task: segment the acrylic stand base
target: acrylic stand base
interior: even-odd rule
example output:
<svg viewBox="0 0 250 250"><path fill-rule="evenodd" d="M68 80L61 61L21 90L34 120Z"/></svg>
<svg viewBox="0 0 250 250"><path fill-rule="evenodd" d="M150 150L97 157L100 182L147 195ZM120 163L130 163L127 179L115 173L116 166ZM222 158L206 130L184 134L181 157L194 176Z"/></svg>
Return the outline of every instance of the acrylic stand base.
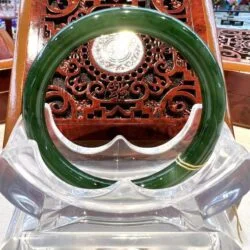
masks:
<svg viewBox="0 0 250 250"><path fill-rule="evenodd" d="M91 250L109 250L113 249L122 250L176 250L198 249L207 250L219 250L223 249L232 250L242 249L234 243L226 236L221 233L208 233L204 232L190 233L181 233L175 232L176 233L163 232L126 232L88 232L72 233L68 232L52 233L24 233L18 238L11 239L2 249L5 250L34 250L46 249L61 250L71 249L78 250L82 249Z"/></svg>
<svg viewBox="0 0 250 250"><path fill-rule="evenodd" d="M17 209L14 213L5 242L1 249L6 250L64 250L69 249L78 250L109 250L113 249L122 250L190 250L240 250L241 248L235 240L233 236L232 224L229 220L226 212L221 213L202 222L201 230L197 232L190 229L190 225L185 225L182 232L178 224L182 223L182 218L175 217L172 222L163 216L148 216L131 218L119 218L119 223L110 220L102 221L100 217L86 216L80 218L76 218L74 222L70 223L66 220L64 224L58 213L54 216L49 230L43 229L44 219L36 219L23 213ZM208 225L212 227L218 231L210 231Z"/></svg>
<svg viewBox="0 0 250 250"><path fill-rule="evenodd" d="M61 181L52 174L42 160L36 143L28 139L21 119L17 125L7 145L0 155L0 192L17 207L14 214L4 243L0 248L4 250L52 250L71 249L104 250L108 249L133 250L160 249L169 250L205 250L209 249L236 250L241 249L238 243L236 229L229 219L225 211L241 200L242 196L250 190L250 156L248 152L235 142L228 128L224 126L219 140L209 161L204 168L186 181L169 189L149 190L134 184L130 180L148 175L161 170L181 152L188 144L195 132L193 125L197 123L200 107L196 107L190 115L192 119L187 123L182 132L169 142L155 148L138 148L119 136L110 143L101 148L83 149L70 143L59 135L51 122L48 126L52 132L51 136L60 150L68 156L73 164L87 172L103 178L118 179L117 183L108 188L97 190L86 190L73 187ZM52 120L49 114L47 119Z"/></svg>

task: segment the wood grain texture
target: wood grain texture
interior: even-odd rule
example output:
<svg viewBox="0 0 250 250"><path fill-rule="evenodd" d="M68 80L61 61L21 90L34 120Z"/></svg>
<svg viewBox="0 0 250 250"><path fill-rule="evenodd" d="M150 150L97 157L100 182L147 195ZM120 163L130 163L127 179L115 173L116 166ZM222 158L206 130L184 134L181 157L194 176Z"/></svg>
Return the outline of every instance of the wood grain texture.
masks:
<svg viewBox="0 0 250 250"><path fill-rule="evenodd" d="M21 113L22 95L24 83L28 69L28 66L31 62L29 58L32 56L32 50L30 44L30 42L35 50L36 43L32 43L32 34L36 37L37 36L36 32L32 33L33 29L32 30L31 11L31 7L32 1L28 0L24 0L26 1L21 1L18 30L15 50L13 67L10 86L10 94L9 96L6 120L6 126L4 140L4 145L5 145L12 130L17 120ZM29 56L27 56L27 47L29 50Z"/></svg>
<svg viewBox="0 0 250 250"><path fill-rule="evenodd" d="M7 110L8 94L10 93L7 91L3 91L1 92L0 93L0 123L4 123L5 121Z"/></svg>
<svg viewBox="0 0 250 250"><path fill-rule="evenodd" d="M5 121L5 120L7 109L8 96L9 92L10 77L13 60L13 56L14 46L12 38L9 35L5 30L1 29L0 30L0 123L6 122Z"/></svg>
<svg viewBox="0 0 250 250"><path fill-rule="evenodd" d="M239 126L247 128L250 128L250 96L246 96L228 93L230 106L232 116L233 124Z"/></svg>
<svg viewBox="0 0 250 250"><path fill-rule="evenodd" d="M250 128L250 74L241 72L226 71L225 74L228 89L227 87L230 108L232 116L232 121L234 125L242 126L243 127Z"/></svg>

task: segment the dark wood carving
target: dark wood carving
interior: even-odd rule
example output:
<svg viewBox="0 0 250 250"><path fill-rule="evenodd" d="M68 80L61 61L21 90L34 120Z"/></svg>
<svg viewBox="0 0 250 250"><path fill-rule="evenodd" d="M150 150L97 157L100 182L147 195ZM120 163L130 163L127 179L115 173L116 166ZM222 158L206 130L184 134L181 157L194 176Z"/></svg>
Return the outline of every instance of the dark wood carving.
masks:
<svg viewBox="0 0 250 250"><path fill-rule="evenodd" d="M219 29L218 32L219 44L222 57L222 59L230 61L239 62L243 63L250 64L250 31L248 30L243 30L223 29Z"/></svg>
<svg viewBox="0 0 250 250"><path fill-rule="evenodd" d="M92 42L82 45L74 51L61 63L52 79L46 95L46 100L51 106L56 123L65 136L72 140L109 140L118 133L133 141L138 139L147 141L151 146L152 140L164 141L172 138L181 130L188 118L193 104L201 102L201 95L198 80L188 63L175 49L154 38L141 34L141 39L145 48L143 61L132 71L119 74L115 74L99 68L91 53ZM91 0L81 1L54 0L46 2L46 11L42 25L42 35L45 42L67 24L83 16L98 10L126 5L130 5L154 9L171 15L186 23L194 29L198 29L204 37L204 29L201 24L194 25L191 10L191 2L187 0L174 0L156 1L134 0L130 1L122 0ZM138 125L142 126L140 133L136 132Z"/></svg>
<svg viewBox="0 0 250 250"><path fill-rule="evenodd" d="M67 0L49 0L46 5L46 12L44 26L44 37L49 38L66 25L71 22L81 17L96 11L109 8L115 7L128 6L128 5L146 8L151 8L165 13L173 16L193 27L193 21L191 17L190 4L190 0L134 0L130 1L124 0L75 0L71 1Z"/></svg>
<svg viewBox="0 0 250 250"><path fill-rule="evenodd" d="M91 42L80 47L73 52L58 68L48 89L46 100L50 103L56 122L61 125L64 123L71 124L89 124L93 130L93 126L97 126L96 122L103 126L125 125L129 124L130 127L139 123L143 123L153 126L157 123L161 125L162 134L168 139L176 135L186 121L194 104L201 101L198 79L190 68L187 62L172 48L158 40L147 36L141 36L145 48L145 59L131 72L120 74L113 74L109 72L104 72L96 65L89 49ZM71 132L70 138L75 140L78 136ZM82 136L87 134L89 129L80 132ZM127 134L120 130L121 134L127 135Z"/></svg>
<svg viewBox="0 0 250 250"><path fill-rule="evenodd" d="M18 56L15 59L15 66L11 74L13 74L10 91L10 100L8 106L8 112L6 124L5 143L6 143L16 121L20 115L21 109L22 92L28 71L37 54L52 36L63 27L73 20L92 12L101 9L120 6L125 4L147 8L152 8L169 14L188 24L208 45L212 50L216 57L219 57L216 49L215 34L215 27L213 21L207 13L212 13L212 6L210 0L149 0L145 1L139 0L126 1L122 0L96 0L92 1L84 0L26 0L21 2L17 40L19 45L16 51ZM53 112L58 127L64 135L73 140L84 140L95 145L95 141L108 140L119 134L123 134L130 140L138 139L142 145L151 144L159 144L160 140L165 141L173 137L184 125L188 117L186 112L182 112L182 116L155 118L142 118L143 114L137 113L138 118L134 119L127 117L109 118L104 121L98 118L91 118L88 120L81 120L81 115L75 120L70 120L67 113L60 117ZM177 79L183 76L184 83L179 86L188 85L189 80L184 78L192 75L191 85L197 90L188 89L185 93L194 95L198 102L199 94L193 74L193 73L186 61L187 68L182 67L180 74L174 75ZM62 73L61 77L58 72L55 72L51 85L57 86L57 81L62 82L61 78L67 79ZM67 88L67 93L73 98L74 102L79 100ZM60 100L55 108L61 109L62 99ZM48 102L52 102L57 100L51 96ZM149 65L151 70L157 68L153 65ZM188 101L187 111L192 104ZM65 82L61 89L65 90ZM83 70L80 62L79 69ZM186 96L182 101L187 102ZM181 97L177 97L179 103ZM171 75L174 72L167 72ZM18 82L13 80L18 78ZM155 108L151 106L152 111ZM181 90L181 94L185 91ZM181 108L180 104L177 108ZM66 61L71 57L69 56ZM54 79L56 77L60 79Z"/></svg>

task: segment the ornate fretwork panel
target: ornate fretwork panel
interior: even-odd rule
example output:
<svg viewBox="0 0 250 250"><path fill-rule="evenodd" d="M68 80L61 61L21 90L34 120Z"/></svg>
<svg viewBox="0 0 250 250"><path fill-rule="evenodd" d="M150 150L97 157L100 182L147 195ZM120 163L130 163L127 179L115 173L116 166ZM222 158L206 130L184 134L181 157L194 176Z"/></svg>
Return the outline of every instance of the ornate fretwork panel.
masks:
<svg viewBox="0 0 250 250"><path fill-rule="evenodd" d="M17 49L18 60L22 61L21 67L14 67L12 74L14 75L10 95L10 99L11 107L8 112L8 117L6 127L6 135L8 136L20 114L21 109L22 91L24 87L27 74L38 53L52 36L56 34L59 30L73 20L92 12L107 8L128 5L138 6L144 8L151 8L171 15L186 23L198 34L217 56L216 42L214 39L215 30L212 12L211 0L132 0L128 1L122 0L38 0L23 0L20 13L19 32L18 40L20 45ZM171 118L166 117L158 120L147 118L139 118L135 121L130 118L107 118L104 123L95 118L87 120L80 120L82 112L74 111L78 119L73 121L69 119L72 115L66 107L67 112L60 116L58 109L61 110L62 98L55 104L53 113L57 126L63 134L72 140L83 139L84 132L93 135L85 138L98 139L102 138L106 141L118 134L122 134L126 131L126 137L130 140L132 136L142 139L145 139L142 144L153 138L165 141L178 133L185 123L187 118L186 113L188 112L183 112L184 116L175 116L171 113L167 113ZM66 88L66 76L57 72L53 80L53 88L60 86L63 92L69 96L71 100L80 99L72 94L72 90ZM131 100L135 100L136 96L131 96L131 87L126 85L125 91L119 91L120 99L129 97ZM122 89L120 82L108 87L112 91L112 96L107 90L105 98L114 98L119 95L113 91L114 88ZM196 102L199 102L199 88L194 85ZM154 101L146 104L154 110L155 100L150 95L150 97ZM179 81L181 74L172 77L171 81ZM105 72L105 67L100 70L100 75ZM181 94L184 92L189 94L191 91L181 90ZM112 107L106 105L105 108L109 111ZM54 90L54 96L57 96L58 91ZM83 102L82 107L85 105L93 105ZM183 76L184 81L187 76L186 72ZM191 103L188 100L188 110ZM119 120L123 125L118 126ZM135 64L139 68L138 60ZM131 112L131 103L128 108ZM18 77L19 81L13 81ZM141 116L138 112L135 116ZM52 90L49 95L53 96ZM56 99L51 97L50 101ZM71 104L74 108L75 102ZM79 66L84 74L84 70ZM85 75L89 76L89 71ZM108 138L103 135L108 134ZM183 67L181 72L186 69ZM98 64L93 66L97 68ZM94 116L98 117L99 113Z"/></svg>
<svg viewBox="0 0 250 250"><path fill-rule="evenodd" d="M249 30L236 30L220 29L219 32L219 43L222 57L226 60L230 60L238 62L246 63L250 64L250 34Z"/></svg>
<svg viewBox="0 0 250 250"><path fill-rule="evenodd" d="M50 103L55 120L60 130L70 139L85 138L86 130L98 133L98 126L112 128L112 133L117 127L121 128L117 133L130 137L131 132L140 124L154 129L154 138L166 140L172 138L181 130L188 118L193 104L201 102L201 95L198 80L187 61L173 48L154 38L139 34L136 41L131 44L135 44L138 39L141 44L136 47L132 47L124 57L128 59L125 63L121 57L120 63L116 65L111 63L114 58L106 62L102 55L100 45L95 45L95 40L81 46L73 51L61 64L57 69L52 79L46 95L46 101ZM190 0L134 0L130 1L122 0L75 0L71 1L65 0L49 0L46 5L46 11L43 17L41 35L44 43L69 23L81 17L98 10L126 5L130 5L147 8L151 8L171 15L188 24L191 28L200 30L202 26L197 20L194 26ZM144 136L148 131L141 129L143 139L149 139L153 136ZM110 36L106 41L102 37L103 43L110 41ZM102 136L98 134L94 139Z"/></svg>
<svg viewBox="0 0 250 250"><path fill-rule="evenodd" d="M80 0L49 0L46 5L46 14L44 18L44 37L49 38L54 35L62 28L69 23L81 17L96 11L113 7L128 6L128 5L155 9L159 11L173 16L193 27L193 22L191 18L190 4L190 0L129 0Z"/></svg>
<svg viewBox="0 0 250 250"><path fill-rule="evenodd" d="M181 56L178 52L166 44L149 36L139 35L145 51L143 60L138 64L134 70L117 74L112 72L104 71L98 66L93 56L93 41L81 46L71 53L69 57L61 63L56 72L48 89L46 99L51 105L53 113L56 118L87 120L103 119L101 120L118 119L132 120L141 119L155 119L159 120L167 118L187 118L193 105L201 100L198 80L188 64Z"/></svg>

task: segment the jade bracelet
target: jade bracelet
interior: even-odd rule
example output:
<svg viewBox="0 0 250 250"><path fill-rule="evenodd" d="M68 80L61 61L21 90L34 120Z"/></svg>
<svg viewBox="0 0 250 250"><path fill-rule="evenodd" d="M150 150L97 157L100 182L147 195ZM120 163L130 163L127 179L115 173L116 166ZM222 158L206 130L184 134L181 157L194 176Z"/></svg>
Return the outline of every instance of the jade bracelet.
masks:
<svg viewBox="0 0 250 250"><path fill-rule="evenodd" d="M116 181L99 178L88 174L73 165L58 151L49 135L46 125L44 112L45 94L47 87L54 72L63 59L67 57L69 53L80 45L85 43L101 35L113 33L125 30L146 34L159 39L177 49L181 54L188 61L198 77L200 82L203 102L203 109L201 121L198 130L191 143L188 147L176 160L161 171L141 179L133 180L135 184L151 189L162 188L167 188L182 182L200 169L209 158L218 140L224 119L226 97L223 77L219 66L212 54L202 40L189 28L181 22L171 17L161 13L147 9L126 7L127 8L117 8L96 12L86 16L72 23L63 29L55 36L50 40L36 58L28 74L24 91L23 100L23 115L27 134L29 138L37 142L42 158L49 169L58 177L62 180L74 186L89 189L105 188Z"/></svg>

